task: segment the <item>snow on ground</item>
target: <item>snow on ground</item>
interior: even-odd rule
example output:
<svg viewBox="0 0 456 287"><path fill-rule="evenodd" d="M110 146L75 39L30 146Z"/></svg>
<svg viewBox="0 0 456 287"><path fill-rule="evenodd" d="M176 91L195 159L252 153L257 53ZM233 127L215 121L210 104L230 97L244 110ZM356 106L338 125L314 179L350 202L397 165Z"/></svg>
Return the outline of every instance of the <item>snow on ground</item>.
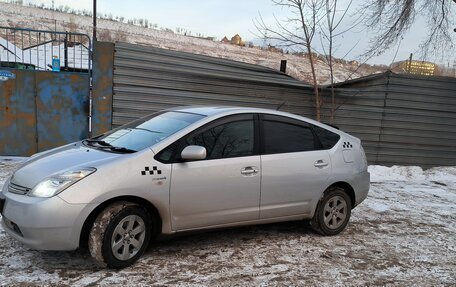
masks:
<svg viewBox="0 0 456 287"><path fill-rule="evenodd" d="M351 221L346 231L335 237L324 237L314 234L309 227L299 222L247 227L182 236L154 244L140 261L133 266L120 271L100 269L92 261L88 253L82 251L68 252L52 252L34 251L13 240L0 227L0 286L40 286L44 285L73 286L97 285L102 286L118 285L131 286L297 286L358 286L373 285L420 286L456 286L456 167L442 167L426 170L416 167L395 167L369 166L372 178L371 190L368 199L353 211ZM6 160L0 157L0 186L20 163L20 159Z"/></svg>

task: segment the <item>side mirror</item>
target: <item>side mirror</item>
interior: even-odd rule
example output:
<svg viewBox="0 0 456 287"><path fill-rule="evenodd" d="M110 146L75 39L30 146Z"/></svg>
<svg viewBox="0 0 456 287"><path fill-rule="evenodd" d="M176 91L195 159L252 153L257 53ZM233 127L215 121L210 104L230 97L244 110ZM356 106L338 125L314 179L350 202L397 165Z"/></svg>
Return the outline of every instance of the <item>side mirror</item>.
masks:
<svg viewBox="0 0 456 287"><path fill-rule="evenodd" d="M191 145L184 148L181 154L181 158L185 160L201 160L206 158L206 151L205 147L193 145Z"/></svg>

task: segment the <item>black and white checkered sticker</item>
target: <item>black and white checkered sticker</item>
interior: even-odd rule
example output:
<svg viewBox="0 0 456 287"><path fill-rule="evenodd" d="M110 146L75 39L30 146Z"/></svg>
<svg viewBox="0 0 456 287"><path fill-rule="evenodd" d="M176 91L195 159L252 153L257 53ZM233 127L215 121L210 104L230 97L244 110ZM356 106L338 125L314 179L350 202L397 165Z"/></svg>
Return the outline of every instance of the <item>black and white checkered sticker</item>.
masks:
<svg viewBox="0 0 456 287"><path fill-rule="evenodd" d="M343 142L343 148L353 148L352 144L349 142Z"/></svg>
<svg viewBox="0 0 456 287"><path fill-rule="evenodd" d="M151 170L150 167L145 167L145 170L141 171L141 175L159 175L163 172L156 166L153 166Z"/></svg>

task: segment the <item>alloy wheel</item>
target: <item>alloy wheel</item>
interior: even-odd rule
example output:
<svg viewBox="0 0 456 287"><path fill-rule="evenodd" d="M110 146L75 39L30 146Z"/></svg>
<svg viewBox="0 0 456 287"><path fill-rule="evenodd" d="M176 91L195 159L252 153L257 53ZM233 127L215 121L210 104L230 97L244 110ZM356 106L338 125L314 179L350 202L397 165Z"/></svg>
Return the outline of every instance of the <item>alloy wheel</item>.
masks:
<svg viewBox="0 0 456 287"><path fill-rule="evenodd" d="M328 228L332 229L336 229L340 227L344 222L347 216L347 203L343 197L337 195L330 198L326 203L324 209L324 223Z"/></svg>
<svg viewBox="0 0 456 287"><path fill-rule="evenodd" d="M122 219L115 228L111 240L111 246L112 252L115 258L119 260L125 261L130 259L134 257L139 251L144 244L145 238L146 233L144 220L139 216L134 215L130 215Z"/></svg>

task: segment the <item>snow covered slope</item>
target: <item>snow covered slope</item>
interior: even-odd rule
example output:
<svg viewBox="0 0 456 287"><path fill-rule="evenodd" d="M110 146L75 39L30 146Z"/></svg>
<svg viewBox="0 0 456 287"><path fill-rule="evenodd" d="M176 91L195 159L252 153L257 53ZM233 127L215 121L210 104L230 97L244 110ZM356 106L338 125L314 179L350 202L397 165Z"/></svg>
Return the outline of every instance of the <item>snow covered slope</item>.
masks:
<svg viewBox="0 0 456 287"><path fill-rule="evenodd" d="M114 21L98 19L97 23L99 39L109 38L114 41L118 40L126 42L200 54L266 66L274 69L279 70L281 60L288 60L287 73L292 76L310 83L311 79L310 65L306 57L264 50L257 48L241 47L209 40L181 35L170 32L136 26ZM54 30L57 22L57 31L63 31L81 32L91 35L92 27L92 21L91 17L82 16L70 14L0 2L0 10L2 14L0 18L0 26L6 26L50 30ZM358 67L345 62L335 60L334 73L336 81L343 81L351 78L355 78L377 72L382 72L375 68L367 66L354 72ZM328 83L329 73L329 67L320 59L316 59L316 72L320 83Z"/></svg>

